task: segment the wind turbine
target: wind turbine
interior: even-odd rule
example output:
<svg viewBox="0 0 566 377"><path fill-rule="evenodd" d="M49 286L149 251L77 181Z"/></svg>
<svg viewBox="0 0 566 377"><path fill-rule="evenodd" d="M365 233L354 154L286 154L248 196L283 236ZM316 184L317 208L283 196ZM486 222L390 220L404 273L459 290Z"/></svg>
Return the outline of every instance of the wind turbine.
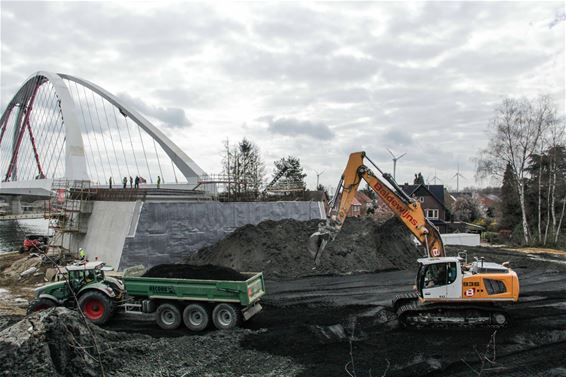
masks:
<svg viewBox="0 0 566 377"><path fill-rule="evenodd" d="M459 165L459 163L458 162L457 168L457 172L453 177L453 178L455 177L457 181L457 194L459 191L459 179L460 177L464 179L467 179L462 175L460 174Z"/></svg>
<svg viewBox="0 0 566 377"><path fill-rule="evenodd" d="M316 186L316 190L318 190L319 184L319 177L326 172L324 171L326 170L324 170L320 172L317 172L319 171L313 169L315 172L317 177Z"/></svg>
<svg viewBox="0 0 566 377"><path fill-rule="evenodd" d="M435 168L434 175L431 179L430 177L427 178L427 182L430 182L430 180L433 180L435 185L437 180L441 182L443 181L438 177L437 177L436 173L437 175L437 171ZM428 183L429 185L431 184L429 183Z"/></svg>
<svg viewBox="0 0 566 377"><path fill-rule="evenodd" d="M407 153L404 153L398 156L395 156L392 151L388 148L387 149L387 150L390 154L392 156L393 166L393 177L395 180L396 176L396 167L397 161L403 157Z"/></svg>

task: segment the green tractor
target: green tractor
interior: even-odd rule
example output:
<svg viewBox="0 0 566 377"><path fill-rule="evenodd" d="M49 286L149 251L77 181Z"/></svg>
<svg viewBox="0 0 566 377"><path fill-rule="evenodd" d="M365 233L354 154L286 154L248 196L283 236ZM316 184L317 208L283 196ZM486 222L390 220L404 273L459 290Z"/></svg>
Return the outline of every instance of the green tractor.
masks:
<svg viewBox="0 0 566 377"><path fill-rule="evenodd" d="M35 289L36 299L29 304L28 314L57 306L62 306L72 308L77 308L77 303L87 319L98 325L103 325L109 321L119 302L124 298L125 292L123 283L119 280L111 277L105 277L103 268L106 263L100 262L88 262L84 264L66 266L64 276L60 276L58 281Z"/></svg>

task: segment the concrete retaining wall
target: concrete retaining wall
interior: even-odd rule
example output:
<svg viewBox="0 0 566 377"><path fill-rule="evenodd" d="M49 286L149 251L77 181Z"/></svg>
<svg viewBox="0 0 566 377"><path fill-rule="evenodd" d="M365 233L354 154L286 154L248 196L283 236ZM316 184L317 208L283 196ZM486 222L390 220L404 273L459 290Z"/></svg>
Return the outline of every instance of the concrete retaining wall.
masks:
<svg viewBox="0 0 566 377"><path fill-rule="evenodd" d="M458 233L453 233L451 234L441 234L441 237L445 245L454 245L475 246L480 246L480 234Z"/></svg>
<svg viewBox="0 0 566 377"><path fill-rule="evenodd" d="M137 225L137 229L133 230L134 224L127 227L123 225L121 229L130 229L129 235L125 240L119 263L113 265L121 269L138 264L142 264L148 267L163 263L170 263L180 261L184 257L203 247L211 245L223 238L237 228L247 224L256 224L265 220L279 220L289 218L300 220L319 219L325 217L323 206L321 202L253 202L249 203L193 202L148 202L143 204Z"/></svg>
<svg viewBox="0 0 566 377"><path fill-rule="evenodd" d="M141 202L120 202L96 201L93 205L93 209L89 219L87 233L83 240L78 245L86 249L89 260L95 260L96 257L101 260L114 267L117 267L120 261L126 237L137 223L138 219L134 215L141 205Z"/></svg>

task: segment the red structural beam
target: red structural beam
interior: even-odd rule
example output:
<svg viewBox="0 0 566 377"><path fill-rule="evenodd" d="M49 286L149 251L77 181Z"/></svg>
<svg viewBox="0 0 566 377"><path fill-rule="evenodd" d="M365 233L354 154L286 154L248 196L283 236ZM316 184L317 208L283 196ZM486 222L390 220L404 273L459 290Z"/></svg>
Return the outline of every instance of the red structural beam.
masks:
<svg viewBox="0 0 566 377"><path fill-rule="evenodd" d="M17 162L18 155L21 144L26 127L30 128L29 127L29 120L35 98L37 93L39 89L42 84L41 80L38 79L35 86L27 108L25 116L21 126L17 141L9 166L7 173L5 177L4 181L7 181L11 177ZM35 152L35 145L34 150Z"/></svg>
<svg viewBox="0 0 566 377"><path fill-rule="evenodd" d="M43 179L45 176L41 166L41 164L39 160L39 156L37 150L34 137L33 135L31 126L29 121L28 119L27 128L29 132L30 138L32 144L34 155L36 161L37 167L39 174L39 178Z"/></svg>

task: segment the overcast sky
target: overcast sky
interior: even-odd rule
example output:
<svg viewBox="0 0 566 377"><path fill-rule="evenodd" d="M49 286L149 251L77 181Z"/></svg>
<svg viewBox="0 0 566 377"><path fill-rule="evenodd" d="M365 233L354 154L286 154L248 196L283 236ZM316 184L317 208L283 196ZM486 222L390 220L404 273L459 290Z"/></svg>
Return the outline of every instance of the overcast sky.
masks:
<svg viewBox="0 0 566 377"><path fill-rule="evenodd" d="M312 186L316 179L315 171L326 171L321 177L322 184L335 187L350 152L363 150L387 172L393 169L386 148L407 155L398 162L397 177L401 183L411 180L416 171L431 179L435 175L454 189L457 163L466 179L460 185L488 184L474 181L474 156L487 143L486 128L495 106L505 96L532 96L550 92L563 113L565 97L565 13L564 2L544 2L312 3L201 3L17 2L1 1L1 103L2 110L28 76L39 70L62 72L87 79L136 104L141 111L158 119L158 125L207 172L219 173L223 141L228 137L233 143L246 136L259 146L270 173L275 159L291 154L300 157Z"/></svg>

